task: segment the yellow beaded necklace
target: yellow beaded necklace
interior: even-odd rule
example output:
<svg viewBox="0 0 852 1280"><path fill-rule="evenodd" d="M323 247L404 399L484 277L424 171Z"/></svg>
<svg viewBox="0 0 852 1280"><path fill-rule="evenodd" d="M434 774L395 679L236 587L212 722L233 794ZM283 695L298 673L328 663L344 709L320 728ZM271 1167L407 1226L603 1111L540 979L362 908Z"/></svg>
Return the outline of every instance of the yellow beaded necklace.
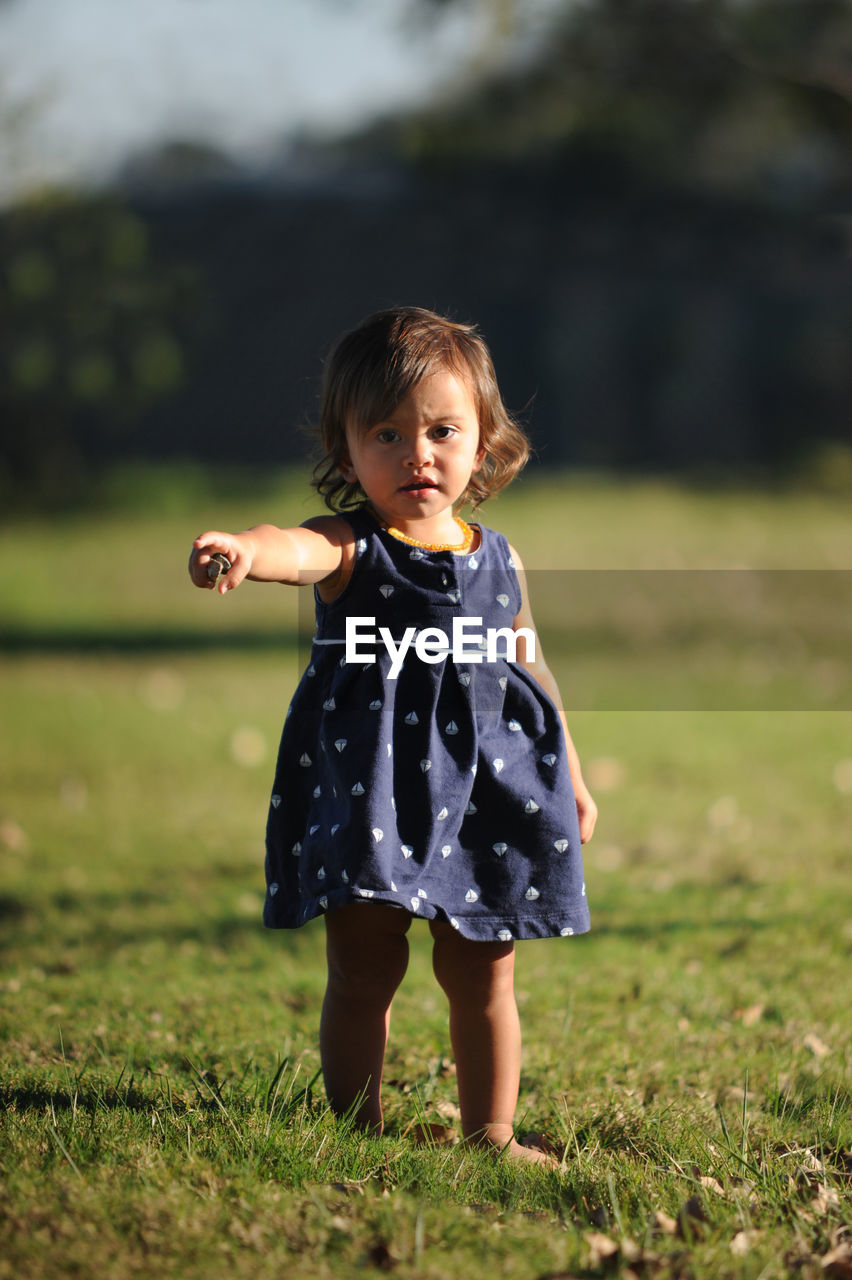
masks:
<svg viewBox="0 0 852 1280"><path fill-rule="evenodd" d="M400 530L384 521L380 521L382 528L393 537L409 545L430 551L452 551L458 553L465 553L469 551L473 543L475 532L473 528L462 519L456 516L454 521L464 537L460 544L441 543L430 543L416 539L404 533Z"/></svg>

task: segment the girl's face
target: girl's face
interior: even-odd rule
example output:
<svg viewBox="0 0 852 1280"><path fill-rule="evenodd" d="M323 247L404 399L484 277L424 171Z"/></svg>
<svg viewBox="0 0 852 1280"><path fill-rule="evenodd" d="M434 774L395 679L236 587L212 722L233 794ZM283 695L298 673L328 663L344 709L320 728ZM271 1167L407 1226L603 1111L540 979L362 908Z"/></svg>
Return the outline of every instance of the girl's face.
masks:
<svg viewBox="0 0 852 1280"><path fill-rule="evenodd" d="M480 468L486 455L480 444L478 416L470 383L447 369L439 369L423 378L385 421L374 424L362 433L347 429L348 457L339 469L349 483L357 480L380 519L427 541L453 540L453 505L467 488L471 474Z"/></svg>

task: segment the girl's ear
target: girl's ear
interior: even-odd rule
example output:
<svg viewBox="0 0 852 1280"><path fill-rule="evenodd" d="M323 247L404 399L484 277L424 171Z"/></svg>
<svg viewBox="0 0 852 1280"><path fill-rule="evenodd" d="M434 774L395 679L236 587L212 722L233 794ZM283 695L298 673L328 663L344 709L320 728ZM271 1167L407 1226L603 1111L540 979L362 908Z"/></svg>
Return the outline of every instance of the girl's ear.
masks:
<svg viewBox="0 0 852 1280"><path fill-rule="evenodd" d="M472 472L474 474L480 471L487 456L487 451L485 447L480 445L474 457Z"/></svg>
<svg viewBox="0 0 852 1280"><path fill-rule="evenodd" d="M349 483L356 483L358 479L357 475L352 465L348 455L344 455L340 460L338 464L338 469L345 480Z"/></svg>

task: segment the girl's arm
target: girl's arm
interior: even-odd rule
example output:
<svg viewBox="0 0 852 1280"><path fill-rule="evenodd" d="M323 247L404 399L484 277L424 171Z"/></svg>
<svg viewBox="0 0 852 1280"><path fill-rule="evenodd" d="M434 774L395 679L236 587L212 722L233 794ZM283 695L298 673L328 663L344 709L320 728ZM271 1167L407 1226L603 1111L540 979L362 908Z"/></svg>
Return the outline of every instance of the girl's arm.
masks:
<svg viewBox="0 0 852 1280"><path fill-rule="evenodd" d="M593 834L598 812L597 807L583 779L579 757L568 730L565 714L557 684L544 659L540 642L531 611L523 566L517 551L511 545L509 549L515 565L522 598L521 609L513 623L514 629L529 628L535 637L535 654L530 656L526 643L521 638L517 651L517 660L539 683L555 704L562 722L570 773L576 801L582 843L586 843Z"/></svg>
<svg viewBox="0 0 852 1280"><path fill-rule="evenodd" d="M268 524L259 525L239 533L208 531L194 539L188 567L191 579L196 587L216 590L223 595L246 579L300 585L324 581L343 571L352 561L352 530L347 521L337 516L317 516L298 527L281 528ZM208 565L214 552L225 554L232 567L214 583L208 578Z"/></svg>

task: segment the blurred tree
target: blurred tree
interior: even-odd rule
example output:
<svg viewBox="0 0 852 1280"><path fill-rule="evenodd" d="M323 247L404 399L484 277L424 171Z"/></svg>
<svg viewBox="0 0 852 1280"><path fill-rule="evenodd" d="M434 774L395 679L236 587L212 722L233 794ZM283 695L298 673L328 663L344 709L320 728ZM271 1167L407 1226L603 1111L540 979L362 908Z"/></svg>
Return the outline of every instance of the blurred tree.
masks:
<svg viewBox="0 0 852 1280"><path fill-rule="evenodd" d="M564 8L536 59L518 68L507 65L484 84L470 83L432 110L382 127L376 134L392 135L412 158L457 160L547 158L572 149L595 153L648 178L790 198L808 188L852 188L852 5L846 0L670 0L565 0ZM411 0L423 10L465 4L471 0Z"/></svg>
<svg viewBox="0 0 852 1280"><path fill-rule="evenodd" d="M507 48L521 36L530 15L519 0L412 0L408 15L419 25L428 25L440 14L453 9L478 9L481 20L480 42L471 51L471 65L478 71L488 70L498 66Z"/></svg>
<svg viewBox="0 0 852 1280"><path fill-rule="evenodd" d="M0 219L0 408L4 428L0 448L0 499L5 507L34 497L50 503L74 498L86 481L83 436L87 430L102 442L129 429L147 404L173 391L183 378L187 340L194 326L194 281L182 273L168 272L154 260L144 223L114 198L53 196L31 200L5 212Z"/></svg>

